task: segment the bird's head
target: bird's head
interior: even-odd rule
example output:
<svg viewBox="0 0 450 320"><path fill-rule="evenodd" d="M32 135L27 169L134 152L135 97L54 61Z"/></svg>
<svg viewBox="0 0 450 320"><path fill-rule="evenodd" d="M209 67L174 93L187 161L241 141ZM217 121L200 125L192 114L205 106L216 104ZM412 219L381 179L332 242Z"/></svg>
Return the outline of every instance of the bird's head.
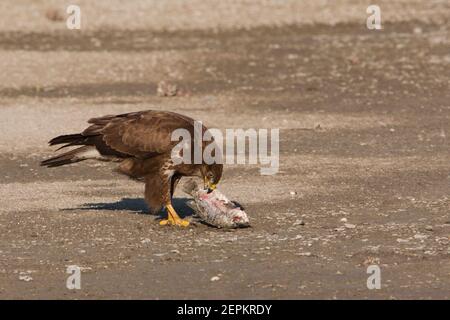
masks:
<svg viewBox="0 0 450 320"><path fill-rule="evenodd" d="M201 168L201 172L204 182L204 188L209 190L207 191L210 192L214 190L219 182L221 178L223 169L223 164L219 164L215 163L209 165L203 164Z"/></svg>

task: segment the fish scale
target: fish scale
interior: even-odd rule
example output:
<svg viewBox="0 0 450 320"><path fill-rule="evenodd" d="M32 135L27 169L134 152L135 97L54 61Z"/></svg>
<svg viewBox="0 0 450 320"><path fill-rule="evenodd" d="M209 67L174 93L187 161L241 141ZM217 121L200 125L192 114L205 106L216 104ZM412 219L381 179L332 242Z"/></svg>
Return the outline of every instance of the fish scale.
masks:
<svg viewBox="0 0 450 320"><path fill-rule="evenodd" d="M187 203L197 214L201 220L209 225L219 228L235 228L250 227L249 219L245 211L227 198L226 196L216 189L208 193L207 190L199 188L196 182L191 179L184 184L183 189L187 194L191 195L194 199Z"/></svg>

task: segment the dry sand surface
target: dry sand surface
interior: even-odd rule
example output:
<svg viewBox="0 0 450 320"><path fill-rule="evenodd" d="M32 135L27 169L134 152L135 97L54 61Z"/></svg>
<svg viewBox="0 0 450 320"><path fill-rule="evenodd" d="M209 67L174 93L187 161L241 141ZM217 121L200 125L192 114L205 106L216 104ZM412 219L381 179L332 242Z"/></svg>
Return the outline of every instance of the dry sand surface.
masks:
<svg viewBox="0 0 450 320"><path fill-rule="evenodd" d="M136 298L143 299L194 298L326 298L450 298L450 40L449 1L377 1L382 10L383 31L369 31L365 25L367 1L217 1L77 1L82 10L82 30L66 30L64 22L46 19L48 9L64 11L66 1L3 1L0 9L0 298ZM112 173L113 164L89 162L53 169L40 168L38 162L53 153L46 141L58 134L80 132L90 117L148 109L168 110L184 113L219 128L280 128L280 172L272 176L260 176L259 165L227 165L220 188L226 195L246 206L253 228L225 231L198 224L185 229L158 226L159 217L147 214L142 185ZM82 267L82 290L66 289L66 269L70 264ZM382 289L367 290L367 265L379 264L382 274ZM178 85L185 94L174 97L158 97L155 90L161 79ZM185 206L187 195L177 190L175 208L190 220L192 212Z"/></svg>

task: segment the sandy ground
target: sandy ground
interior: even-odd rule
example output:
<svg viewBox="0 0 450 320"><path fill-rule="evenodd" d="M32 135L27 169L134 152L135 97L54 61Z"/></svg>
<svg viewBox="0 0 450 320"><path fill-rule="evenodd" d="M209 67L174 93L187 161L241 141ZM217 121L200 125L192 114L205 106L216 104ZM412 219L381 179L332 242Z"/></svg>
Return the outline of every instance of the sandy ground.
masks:
<svg viewBox="0 0 450 320"><path fill-rule="evenodd" d="M123 298L156 299L185 298L250 298L327 299L360 298L409 299L450 298L450 129L450 70L449 5L447 1L382 1L383 31L370 31L365 27L367 1L273 1L262 1L265 7L253 1L230 1L227 7L220 1L129 1L126 5L108 6L109 1L78 1L88 17L81 31L65 30L63 22L52 22L45 18L47 8L63 7L63 1L7 1L0 3L0 298L59 298L68 299ZM89 162L50 170L39 167L38 162L53 152L45 143L55 135L82 131L89 117L147 109L169 110L184 113L219 128L280 128L280 172L272 176L260 176L259 165L227 165L220 189L246 207L253 228L225 231L198 224L185 229L158 226L159 217L148 214L142 195L144 186L111 173L112 164ZM163 79L177 84L186 94L175 97L157 97L156 86ZM67 269L70 264L82 267L82 290L66 289ZM375 264L381 267L382 289L367 290L367 266ZM190 220L192 212L186 206L186 195L177 190L175 207Z"/></svg>

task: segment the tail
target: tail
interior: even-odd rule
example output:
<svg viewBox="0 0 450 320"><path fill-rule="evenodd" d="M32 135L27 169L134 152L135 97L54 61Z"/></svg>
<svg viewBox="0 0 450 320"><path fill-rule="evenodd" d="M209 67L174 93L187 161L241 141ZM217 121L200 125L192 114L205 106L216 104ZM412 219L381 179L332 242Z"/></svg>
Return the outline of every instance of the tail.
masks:
<svg viewBox="0 0 450 320"><path fill-rule="evenodd" d="M50 168L78 162L85 160L89 158L88 154L95 148L91 146L83 146L54 157L45 160L40 163L41 166L45 166ZM61 142L64 143L66 142Z"/></svg>
<svg viewBox="0 0 450 320"><path fill-rule="evenodd" d="M80 134L70 134L68 135L63 135L56 137L49 141L49 145L51 146L55 145L64 144L66 144L58 149L58 150L69 146L78 145L83 145L86 140L86 137Z"/></svg>

